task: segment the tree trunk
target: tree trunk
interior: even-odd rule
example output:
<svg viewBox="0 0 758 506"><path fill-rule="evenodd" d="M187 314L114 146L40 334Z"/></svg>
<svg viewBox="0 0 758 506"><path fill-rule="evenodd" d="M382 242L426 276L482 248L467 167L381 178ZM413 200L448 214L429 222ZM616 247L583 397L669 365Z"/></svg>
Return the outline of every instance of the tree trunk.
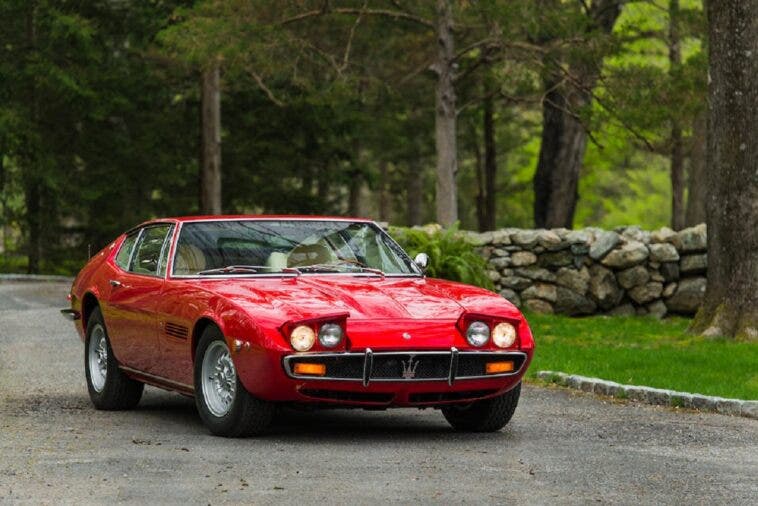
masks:
<svg viewBox="0 0 758 506"><path fill-rule="evenodd" d="M390 215L390 197L388 193L389 179L389 165L387 161L381 160L379 168L379 186L378 190L379 196L378 216L380 221L384 222L389 221Z"/></svg>
<svg viewBox="0 0 758 506"><path fill-rule="evenodd" d="M0 254L5 255L6 231L6 219L7 200L5 196L6 174L4 162L4 156L2 151L0 151Z"/></svg>
<svg viewBox="0 0 758 506"><path fill-rule="evenodd" d="M321 162L321 167L316 169L316 195L318 208L323 209L334 209L334 203L330 199L330 192L333 177L331 169L329 170L328 162L325 160Z"/></svg>
<svg viewBox="0 0 758 506"><path fill-rule="evenodd" d="M221 168L221 118L220 95L220 70L218 64L203 70L201 77L201 143L200 178L200 214L222 214L222 198L221 187L222 183Z"/></svg>
<svg viewBox="0 0 758 506"><path fill-rule="evenodd" d="M437 58L434 67L438 75L436 90L435 125L435 136L437 157L436 200L436 219L442 226L449 226L458 221L456 188L457 158L456 133L456 99L454 83L455 60L452 9L452 0L437 0Z"/></svg>
<svg viewBox="0 0 758 506"><path fill-rule="evenodd" d="M22 162L25 166L23 181L25 206L26 210L25 215L28 232L28 239L27 254L28 260L27 273L32 274L39 273L42 254L42 216L40 186L44 181L38 176L41 168L36 148L30 139L26 139L26 147ZM33 3L29 9L26 19L26 32L27 42L31 51L36 52L37 35L36 30L36 7ZM39 126L39 107L36 81L35 79L29 89L32 114L31 119L35 126Z"/></svg>
<svg viewBox="0 0 758 506"><path fill-rule="evenodd" d="M707 175L706 163L707 151L707 117L704 112L696 116L694 124L689 157L688 178L688 193L685 226L693 226L706 221Z"/></svg>
<svg viewBox="0 0 758 506"><path fill-rule="evenodd" d="M568 67L573 83L564 83L566 75L559 69L548 70L543 80L546 92L543 102L543 125L539 159L533 182L535 195L534 210L535 225L539 228L572 227L578 195L578 181L587 142L588 134L580 116L591 104L592 92L598 79L601 65L600 61L577 60ZM589 18L588 31L599 31L603 34L610 34L621 10L620 0L599 0L592 3L587 14ZM548 54L545 67L555 67Z"/></svg>
<svg viewBox="0 0 758 506"><path fill-rule="evenodd" d="M362 214L361 203L361 193L363 182L363 178L361 172L358 170L354 170L350 175L348 198L348 215L357 217Z"/></svg>
<svg viewBox="0 0 758 506"><path fill-rule="evenodd" d="M476 208L477 224L479 232L483 232L487 230L486 225L485 207L486 193L484 178L484 166L483 157L480 146L478 137L478 133L475 128L468 129L473 132L472 138L472 142L475 160L475 172L477 188L476 203Z"/></svg>
<svg viewBox="0 0 758 506"><path fill-rule="evenodd" d="M30 274L35 274L40 272L40 266L42 255L42 217L41 203L40 186L38 181L27 181L25 185L26 220L29 232L28 253L28 263L27 272Z"/></svg>
<svg viewBox="0 0 758 506"><path fill-rule="evenodd" d="M685 189L684 170L684 159L682 133L681 128L676 120L675 120L671 130L671 146L670 175L672 192L671 223L672 230L680 230L684 228L685 218L684 187Z"/></svg>
<svg viewBox="0 0 758 506"><path fill-rule="evenodd" d="M758 0L724 0L706 2L709 27L709 72L708 181L709 195L707 201L708 250L707 286L704 301L692 325L692 330L707 336L730 336L758 341L758 106Z"/></svg>
<svg viewBox="0 0 758 506"><path fill-rule="evenodd" d="M685 214L684 191L685 184L684 177L684 160L682 131L679 120L676 116L679 112L674 109L670 136L671 148L670 171L672 194L672 202L671 225L673 230L680 230L684 228ZM679 0L669 0L669 74L672 80L677 78L681 60L679 28Z"/></svg>
<svg viewBox="0 0 758 506"><path fill-rule="evenodd" d="M494 230L496 218L496 193L495 189L497 168L494 117L494 109L492 97L487 93L484 100L483 107L484 162L484 199L483 226L484 230Z"/></svg>
<svg viewBox="0 0 758 506"><path fill-rule="evenodd" d="M422 170L413 170L409 167L407 171L407 222L408 226L421 225L423 218L422 214L423 198L423 191L424 179Z"/></svg>
<svg viewBox="0 0 758 506"><path fill-rule="evenodd" d="M543 106L543 129L538 164L533 183L535 195L534 214L536 228L572 228L578 193L578 181L587 141L587 134L580 120L576 115L589 105L591 99L584 90L561 90L557 81L548 80L545 87L554 89L546 94Z"/></svg>

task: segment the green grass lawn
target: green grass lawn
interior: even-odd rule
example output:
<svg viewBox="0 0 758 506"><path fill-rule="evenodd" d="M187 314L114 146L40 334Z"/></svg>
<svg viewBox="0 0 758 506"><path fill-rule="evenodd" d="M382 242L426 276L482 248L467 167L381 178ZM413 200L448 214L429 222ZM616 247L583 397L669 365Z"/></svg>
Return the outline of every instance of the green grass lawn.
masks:
<svg viewBox="0 0 758 506"><path fill-rule="evenodd" d="M709 340L685 334L690 320L679 318L669 318L661 321L645 317L601 317L573 318L549 315L528 314L527 318L534 334L536 345L535 356L527 376L533 378L538 370L549 370L600 378L625 384L642 385L708 395L754 400L758 399L758 344L723 340Z"/></svg>

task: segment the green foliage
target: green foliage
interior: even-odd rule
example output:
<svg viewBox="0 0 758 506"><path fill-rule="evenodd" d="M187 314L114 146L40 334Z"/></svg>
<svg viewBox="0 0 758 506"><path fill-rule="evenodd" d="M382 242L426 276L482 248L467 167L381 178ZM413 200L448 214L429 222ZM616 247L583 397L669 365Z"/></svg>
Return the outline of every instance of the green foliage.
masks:
<svg viewBox="0 0 758 506"><path fill-rule="evenodd" d="M551 315L527 314L535 338L536 351L529 373L532 377L540 370L549 370L600 378L624 384L641 385L709 395L758 400L758 372L755 366L758 361L758 347L753 343L706 339L687 334L689 320L681 318L669 318L658 320L652 318L599 316L583 318L573 318Z"/></svg>
<svg viewBox="0 0 758 506"><path fill-rule="evenodd" d="M223 198L225 212L363 215L398 224L410 223L409 202L420 204L414 223L434 221L435 193L434 85L438 75L430 69L436 50L434 2L267 0L167 0L144 2L87 2L4 0L0 5L0 115L0 225L10 230L2 236L9 256L29 253L33 226L40 223L42 269L59 271L70 257L74 266L85 260L88 243L97 250L122 230L151 217L197 213L199 70L208 64L221 65ZM586 30L585 2L486 0L479 2L454 2L458 67L455 87L458 101L458 204L462 230L477 229L477 199L483 154L482 95L493 95L498 174L496 184L497 226L532 227L533 178L540 147L542 80L547 58L603 66L590 126L593 134L585 157L575 224L608 227L634 223L650 229L669 222L668 126L675 117L689 140L691 118L702 110L706 59L701 0L681 0L682 66L669 70L666 41L667 10L649 2L626 2L613 37L600 37ZM489 280L448 245L451 252L438 261L442 275L487 286ZM411 18L381 15L400 9Z"/></svg>
<svg viewBox="0 0 758 506"><path fill-rule="evenodd" d="M476 252L474 246L467 241L464 235L460 233L457 224L447 229L438 229L391 227L389 231L390 235L413 257L422 252L427 254L430 260L427 273L430 277L439 278L475 285L492 290L494 287L486 272L486 263L480 254Z"/></svg>

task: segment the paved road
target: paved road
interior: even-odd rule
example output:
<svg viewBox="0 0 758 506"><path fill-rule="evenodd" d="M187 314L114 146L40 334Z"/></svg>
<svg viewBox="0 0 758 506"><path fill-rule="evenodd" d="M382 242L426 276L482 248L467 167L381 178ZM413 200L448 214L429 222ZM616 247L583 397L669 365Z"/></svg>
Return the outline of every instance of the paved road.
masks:
<svg viewBox="0 0 758 506"><path fill-rule="evenodd" d="M472 435L452 433L440 414L432 410L336 411L313 413L288 412L280 415L273 435L257 439L233 440L211 437L200 423L191 400L149 388L138 409L123 413L96 412L89 404L83 378L82 347L70 323L56 313L65 303L66 284L0 284L0 503L102 503L106 502L211 504L226 503L392 503L660 504L756 504L758 500L758 421L715 414L679 413L665 408L613 403L563 390L526 387L512 423L498 434Z"/></svg>

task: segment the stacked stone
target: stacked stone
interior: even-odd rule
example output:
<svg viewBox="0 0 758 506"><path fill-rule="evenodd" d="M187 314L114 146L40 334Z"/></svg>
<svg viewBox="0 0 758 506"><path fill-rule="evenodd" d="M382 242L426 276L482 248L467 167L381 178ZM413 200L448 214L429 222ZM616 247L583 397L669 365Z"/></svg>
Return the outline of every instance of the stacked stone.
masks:
<svg viewBox="0 0 758 506"><path fill-rule="evenodd" d="M488 262L488 274L501 295L518 306L535 312L585 315L601 313L616 315L649 315L662 317L669 313L692 315L697 310L705 291L705 272L707 264L705 224L676 232L665 227L651 233L634 226L609 231L593 228L578 230L557 229L541 230L505 229L468 236Z"/></svg>

